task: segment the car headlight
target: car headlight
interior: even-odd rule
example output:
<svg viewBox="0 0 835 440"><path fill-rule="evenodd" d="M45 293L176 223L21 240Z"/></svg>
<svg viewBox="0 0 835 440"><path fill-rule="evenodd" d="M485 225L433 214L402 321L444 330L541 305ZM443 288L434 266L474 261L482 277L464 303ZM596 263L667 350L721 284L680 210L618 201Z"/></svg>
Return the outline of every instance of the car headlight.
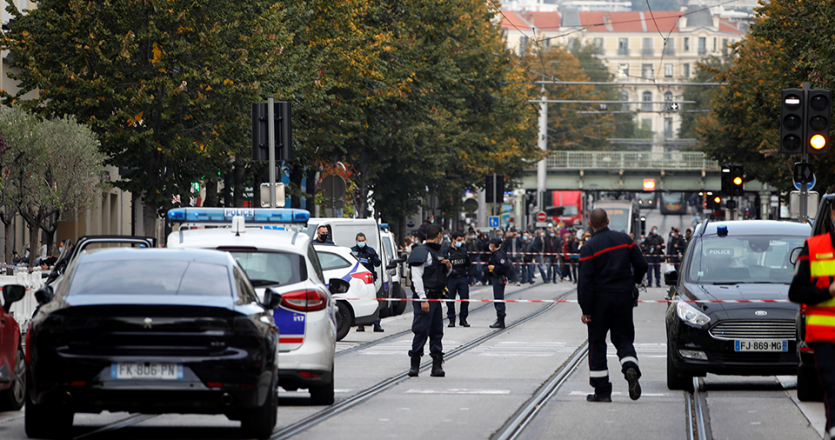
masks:
<svg viewBox="0 0 835 440"><path fill-rule="evenodd" d="M676 305L677 314L679 318L688 323L700 326L706 324L710 321L710 317L700 311L687 303L679 301Z"/></svg>

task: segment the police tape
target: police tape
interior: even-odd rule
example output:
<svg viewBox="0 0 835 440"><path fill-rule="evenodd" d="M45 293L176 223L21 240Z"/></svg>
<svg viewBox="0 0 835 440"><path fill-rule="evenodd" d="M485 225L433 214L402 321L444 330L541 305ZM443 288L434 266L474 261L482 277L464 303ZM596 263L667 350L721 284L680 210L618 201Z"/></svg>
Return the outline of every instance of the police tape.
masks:
<svg viewBox="0 0 835 440"><path fill-rule="evenodd" d="M511 261L510 263L514 265L531 265L554 266L560 266L564 265L571 266L580 264L580 262L576 261L560 263L533 262L515 262ZM659 262L646 263L650 266L669 264L672 265L679 265L681 262L666 262L663 261ZM471 262L471 264L476 265L489 265L491 262Z"/></svg>
<svg viewBox="0 0 835 440"><path fill-rule="evenodd" d="M533 300L515 299L511 300L483 299L440 299L396 298L375 298L376 301L383 301L396 302L400 301L413 302L470 302L493 303L578 303L578 300ZM759 300L755 299L753 300L638 300L637 303L661 303L665 304L682 302L686 303L782 303L791 302L787 299L761 299ZM367 300L360 298L337 298L337 300Z"/></svg>

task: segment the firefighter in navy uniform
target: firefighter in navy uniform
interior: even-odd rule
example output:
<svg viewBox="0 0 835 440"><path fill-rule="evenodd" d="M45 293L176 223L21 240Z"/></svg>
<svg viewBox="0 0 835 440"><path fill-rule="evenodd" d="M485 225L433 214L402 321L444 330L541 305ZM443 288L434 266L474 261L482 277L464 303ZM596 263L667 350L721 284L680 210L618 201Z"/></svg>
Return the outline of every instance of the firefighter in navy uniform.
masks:
<svg viewBox="0 0 835 440"><path fill-rule="evenodd" d="M578 300L583 313L581 319L588 327L590 383L596 392L587 396L587 401L600 402L611 402L612 385L609 380L607 360L606 334L611 330L611 341L616 348L622 371L629 385L629 397L636 401L642 393L638 380L641 375L634 344L633 306L635 299L633 295L634 285L640 283L649 267L639 248L627 234L609 230L608 225L609 221L605 210L596 209L591 212L590 223L595 235L581 248L578 288Z"/></svg>
<svg viewBox="0 0 835 440"><path fill-rule="evenodd" d="M361 232L356 235L356 246L352 247L351 250L354 255L358 260L367 270L373 274L373 278L376 283L378 276L375 267L381 267L381 261L376 251L371 247L367 245L367 237ZM384 332L384 330L381 326L381 318L378 318L374 325L373 332ZM356 332L364 332L365 330L364 325L359 325Z"/></svg>
<svg viewBox="0 0 835 440"><path fill-rule="evenodd" d="M501 250L502 240L498 238L493 238L488 242L489 249L492 253L488 261L487 266L488 273L493 287L493 296L495 300L504 300L505 286L507 282L507 275L511 270L511 264L508 258ZM489 326L490 328L505 329L506 306L504 302L495 302L494 305L497 315L497 319L495 323Z"/></svg>
<svg viewBox="0 0 835 440"><path fill-rule="evenodd" d="M447 288L447 277L451 267L451 262L442 256L440 244L442 238L440 226L432 224L426 228L426 242L413 250L407 261L411 269L411 274L413 297L417 299L442 299ZM429 338L430 348L430 354L433 360L433 367L430 376L443 377L445 373L442 368L443 358L442 344L443 330L443 324L442 303L438 301L414 301L413 305L414 311L412 329L414 336L412 348L408 353L411 359L411 367L407 375L415 377L419 374L420 360L424 352L424 346Z"/></svg>
<svg viewBox="0 0 835 440"><path fill-rule="evenodd" d="M835 323L832 318L835 314L835 250L835 233L831 232L808 238L798 258L797 270L789 290L789 298L792 302L806 304L805 331L804 341L814 349L815 365L824 394L826 416L825 439L835 438ZM832 209L830 220L835 219L835 209ZM835 230L835 224L830 224L830 231Z"/></svg>
<svg viewBox="0 0 835 440"><path fill-rule="evenodd" d="M445 257L451 262L452 270L449 275L448 284L448 299L453 300L456 298L456 294L463 300L469 299L469 271L472 264L465 246L465 241L464 234L460 232L453 232L451 246L445 250ZM468 313L468 302L462 301L460 307L459 320L461 326L466 327L470 327L467 321ZM447 304L447 315L449 322L448 327L455 327L455 302L450 300Z"/></svg>

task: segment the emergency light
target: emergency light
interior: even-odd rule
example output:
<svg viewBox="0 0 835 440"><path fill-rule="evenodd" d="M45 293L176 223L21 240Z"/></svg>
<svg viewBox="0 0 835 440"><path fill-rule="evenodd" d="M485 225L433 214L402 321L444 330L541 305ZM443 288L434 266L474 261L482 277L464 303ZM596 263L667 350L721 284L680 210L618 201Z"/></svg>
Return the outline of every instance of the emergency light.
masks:
<svg viewBox="0 0 835 440"><path fill-rule="evenodd" d="M310 214L307 210L295 209L275 209L253 208L173 208L168 211L169 220L182 223L196 223L231 224L234 217L242 217L247 223L264 224L307 224L310 218Z"/></svg>

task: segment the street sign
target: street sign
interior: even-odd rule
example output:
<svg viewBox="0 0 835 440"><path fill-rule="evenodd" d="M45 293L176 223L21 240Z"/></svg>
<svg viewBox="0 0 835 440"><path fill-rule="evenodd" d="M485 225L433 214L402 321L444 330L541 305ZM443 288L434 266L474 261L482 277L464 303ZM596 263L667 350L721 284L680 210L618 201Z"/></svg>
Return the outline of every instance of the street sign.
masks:
<svg viewBox="0 0 835 440"><path fill-rule="evenodd" d="M492 216L488 217L488 227L491 228L499 228L500 226L500 217L498 216Z"/></svg>
<svg viewBox="0 0 835 440"><path fill-rule="evenodd" d="M285 190L285 185L282 183L274 183L274 191L276 203L276 207L280 208L285 206L286 201ZM260 184L261 207L269 207L270 205L269 183L265 183Z"/></svg>
<svg viewBox="0 0 835 440"><path fill-rule="evenodd" d="M814 170L812 164L805 162L798 162L794 164L794 180L798 183L809 183L815 180Z"/></svg>
<svg viewBox="0 0 835 440"><path fill-rule="evenodd" d="M813 173L812 178L812 180L806 184L807 188L807 191L813 189L816 183L816 178ZM793 179L793 183L796 189L800 190L800 183L797 181L795 181Z"/></svg>
<svg viewBox="0 0 835 440"><path fill-rule="evenodd" d="M541 211L536 214L536 218L537 222L545 222L547 219L547 214L544 212Z"/></svg>

